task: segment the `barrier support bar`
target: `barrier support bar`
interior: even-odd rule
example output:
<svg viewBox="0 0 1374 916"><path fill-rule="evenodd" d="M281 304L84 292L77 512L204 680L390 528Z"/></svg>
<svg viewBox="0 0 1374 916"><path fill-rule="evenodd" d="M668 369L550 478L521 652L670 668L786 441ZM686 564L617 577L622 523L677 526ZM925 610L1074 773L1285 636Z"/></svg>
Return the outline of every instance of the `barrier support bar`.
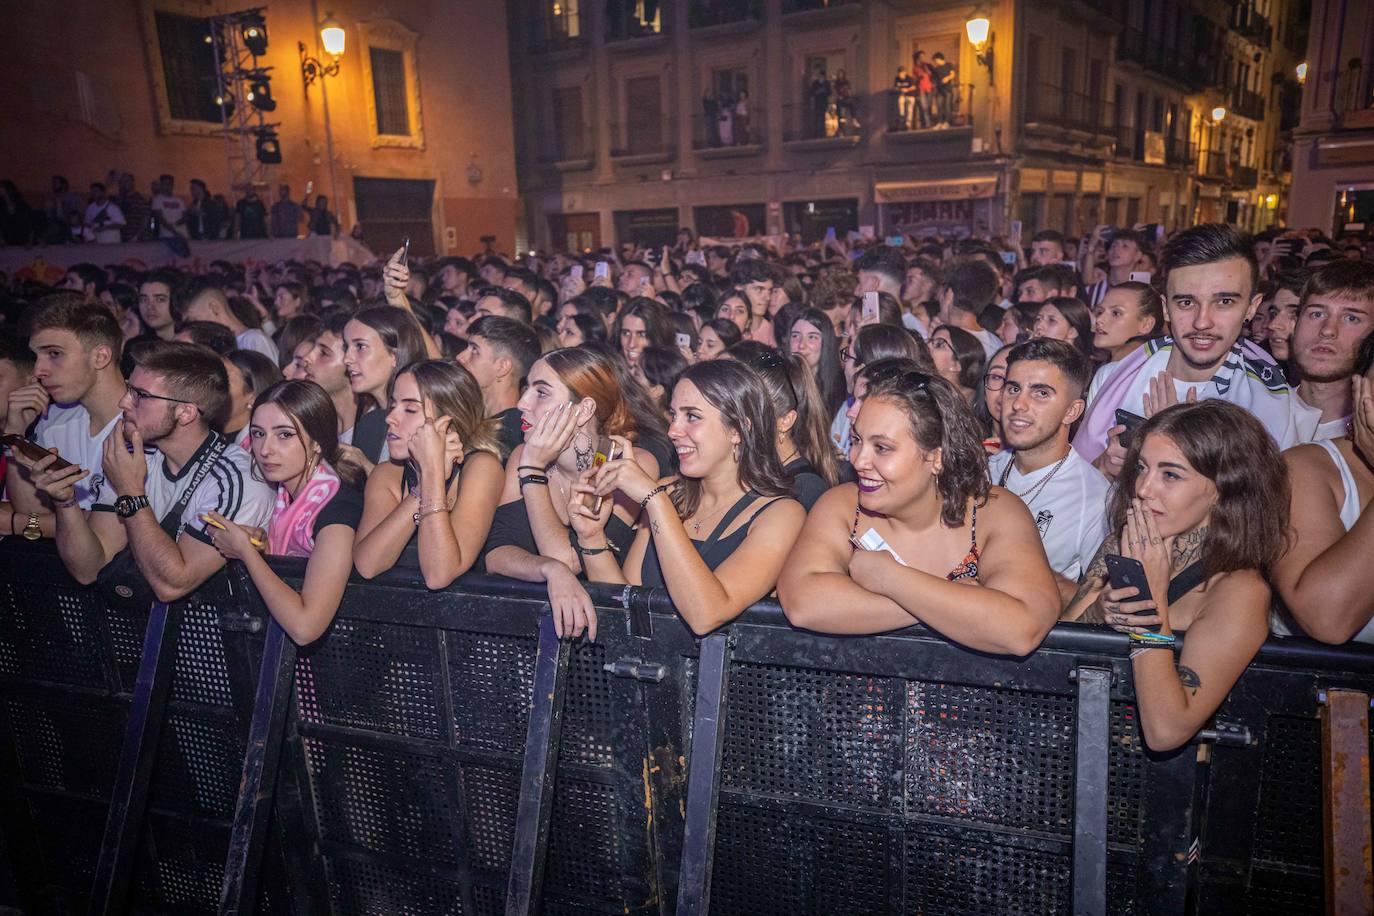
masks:
<svg viewBox="0 0 1374 916"><path fill-rule="evenodd" d="M1370 694L1364 692L1333 689L1328 691L1321 712L1326 902L1326 912L1332 916L1374 913L1374 877L1371 873L1371 851L1369 727Z"/></svg>
<svg viewBox="0 0 1374 916"><path fill-rule="evenodd" d="M533 700L527 732L506 905L507 916L522 916L541 912L545 869L569 658L569 643L556 635L552 610L540 616L538 644L533 683Z"/></svg>
<svg viewBox="0 0 1374 916"><path fill-rule="evenodd" d="M1113 673L1108 668L1078 667L1075 671L1077 687L1076 752L1074 799L1073 879L1073 911L1076 916L1106 916L1107 852L1107 808L1110 726L1110 690Z"/></svg>
<svg viewBox="0 0 1374 916"><path fill-rule="evenodd" d="M124 912L137 859L137 845L149 795L151 777L166 713L184 607L183 602L157 602L152 605L145 632L140 662L90 900L89 911L93 915Z"/></svg>
<svg viewBox="0 0 1374 916"><path fill-rule="evenodd" d="M677 903L677 916L705 916L709 911L710 884L715 842L719 776L724 739L725 720L724 709L728 688L728 642L723 632L702 639L700 646L696 697L691 750L688 762L688 783L682 857Z"/></svg>
<svg viewBox="0 0 1374 916"><path fill-rule="evenodd" d="M230 844L220 896L219 914L252 916L257 902L257 884L272 805L293 680L295 657L294 646L277 623L271 620L266 634L251 723L231 830Z"/></svg>

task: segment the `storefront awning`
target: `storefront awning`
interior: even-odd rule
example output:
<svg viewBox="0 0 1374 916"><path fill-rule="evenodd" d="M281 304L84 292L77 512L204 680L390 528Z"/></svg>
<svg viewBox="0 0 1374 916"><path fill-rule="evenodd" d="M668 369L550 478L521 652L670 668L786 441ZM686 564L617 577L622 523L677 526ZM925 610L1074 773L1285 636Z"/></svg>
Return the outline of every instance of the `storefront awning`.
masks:
<svg viewBox="0 0 1374 916"><path fill-rule="evenodd" d="M995 197L998 178L990 176L971 178L902 182L880 182L875 185L875 203L893 203L964 200Z"/></svg>

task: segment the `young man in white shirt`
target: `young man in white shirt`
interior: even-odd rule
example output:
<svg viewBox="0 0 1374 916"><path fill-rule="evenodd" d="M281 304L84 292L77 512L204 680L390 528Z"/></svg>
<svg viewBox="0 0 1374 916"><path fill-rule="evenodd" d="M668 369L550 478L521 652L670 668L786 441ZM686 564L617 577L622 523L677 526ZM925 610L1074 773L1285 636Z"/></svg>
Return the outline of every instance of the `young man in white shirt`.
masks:
<svg viewBox="0 0 1374 916"><path fill-rule="evenodd" d="M176 342L154 342L141 349L121 406L123 413L105 444L101 461L109 484L89 514L82 512L73 497L74 485L86 476L82 469L49 470L50 458L34 465L34 484L47 493L57 511L56 542L65 566L77 581L89 585L118 553L128 546L138 570L158 601L175 601L192 592L222 568L225 562L207 534L203 514L213 511L246 527L261 528L267 523L274 504L274 490L251 474L251 456L211 431L209 418L219 415L228 393L227 374L219 357L204 347ZM177 517L164 520L179 504L183 494L187 497Z"/></svg>
<svg viewBox="0 0 1374 916"><path fill-rule="evenodd" d="M226 327L234 334L238 348L252 350L263 354L274 362L278 362L278 351L274 342L258 328L251 328L235 314L224 291L216 286L204 285L189 291L182 315L182 321L209 321Z"/></svg>
<svg viewBox="0 0 1374 916"><path fill-rule="evenodd" d="M120 367L122 336L118 323L105 307L83 301L77 293L64 292L49 295L38 302L31 320L29 346L34 355L33 382L13 390L8 397L4 433L24 436L33 425L32 439L45 449L54 450L64 459L91 472L75 486L75 499L80 509L87 510L101 497L105 482L100 463L104 444L120 414L119 403L126 390ZM50 537L55 529L52 510L34 486L29 470L33 463L16 451L6 470L7 503L0 504L0 532L24 531L31 538L38 532Z"/></svg>
<svg viewBox="0 0 1374 916"><path fill-rule="evenodd" d="M1020 344L1010 350L1001 403L1002 437L1007 447L989 460L990 480L1021 498L1033 516L1065 602L1073 596L1081 573L1087 568L1108 532L1107 501L1110 486L1106 478L1070 446L1069 431L1085 409L1084 393L1090 377L1090 364L1071 343L1041 338Z"/></svg>
<svg viewBox="0 0 1374 916"><path fill-rule="evenodd" d="M173 175L165 174L158 179L157 190L150 201L150 209L159 216L159 237L164 238L185 237L185 233L181 226L185 221L186 203L173 194L174 180Z"/></svg>
<svg viewBox="0 0 1374 916"><path fill-rule="evenodd" d="M1359 348L1374 327L1374 263L1343 259L1328 262L1313 273L1304 286L1291 339L1291 358L1299 371L1298 397L1306 404L1321 411L1321 418L1313 441L1333 440L1346 435L1353 409L1351 381Z"/></svg>

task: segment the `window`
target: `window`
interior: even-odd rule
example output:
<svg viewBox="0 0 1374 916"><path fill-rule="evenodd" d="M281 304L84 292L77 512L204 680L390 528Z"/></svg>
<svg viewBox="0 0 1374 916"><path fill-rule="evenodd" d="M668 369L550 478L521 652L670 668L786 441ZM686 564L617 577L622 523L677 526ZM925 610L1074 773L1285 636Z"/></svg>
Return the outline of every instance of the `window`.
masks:
<svg viewBox="0 0 1374 916"><path fill-rule="evenodd" d="M626 153L630 155L656 153L663 150L663 126L660 76L654 75L627 79L625 83Z"/></svg>
<svg viewBox="0 0 1374 916"><path fill-rule="evenodd" d="M1075 114L1074 107L1075 98L1077 94L1075 90L1077 83L1077 69L1076 52L1071 49L1064 49L1061 58L1061 114L1065 119L1073 118Z"/></svg>
<svg viewBox="0 0 1374 916"><path fill-rule="evenodd" d="M371 47L370 51L374 100L376 113L376 132L380 134L406 136L410 134L404 61L403 54L399 51L385 48Z"/></svg>
<svg viewBox="0 0 1374 916"><path fill-rule="evenodd" d="M1105 79L1103 61L1094 59L1090 62L1089 71L1088 98L1088 118L1091 126L1099 126L1103 124L1102 111L1102 97Z"/></svg>
<svg viewBox="0 0 1374 916"><path fill-rule="evenodd" d="M583 117L582 91L579 86L554 89L552 110L554 128L555 158L559 160L581 159L587 155L586 134Z"/></svg>
<svg viewBox="0 0 1374 916"><path fill-rule="evenodd" d="M424 148L424 141L416 53L416 33L391 20L376 20L359 24L365 84L372 89L366 96L373 147Z"/></svg>
<svg viewBox="0 0 1374 916"><path fill-rule="evenodd" d="M751 122L752 102L749 96L749 76L746 68L737 66L712 69L702 102L699 128L695 132L697 148L714 148L755 143Z"/></svg>
<svg viewBox="0 0 1374 916"><path fill-rule="evenodd" d="M168 111L171 119L222 124L221 111L215 100L218 93L218 73L213 46L205 40L210 36L209 20L157 10L154 14Z"/></svg>
<svg viewBox="0 0 1374 916"><path fill-rule="evenodd" d="M607 38L611 41L624 40L660 34L662 30L662 18L659 0L605 0L606 6Z"/></svg>

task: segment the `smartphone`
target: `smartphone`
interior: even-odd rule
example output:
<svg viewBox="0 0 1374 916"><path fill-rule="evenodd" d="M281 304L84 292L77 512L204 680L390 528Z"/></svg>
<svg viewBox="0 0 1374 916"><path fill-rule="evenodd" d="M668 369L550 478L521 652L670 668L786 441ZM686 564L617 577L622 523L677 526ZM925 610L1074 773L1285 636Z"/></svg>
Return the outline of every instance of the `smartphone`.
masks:
<svg viewBox="0 0 1374 916"><path fill-rule="evenodd" d="M51 454L48 450L36 443L20 435L14 434L8 434L0 438L0 445L9 447L23 454L31 461L37 461L47 457ZM59 455L51 465L49 470L60 470L71 466L71 462L65 460Z"/></svg>
<svg viewBox="0 0 1374 916"><path fill-rule="evenodd" d="M1001 251L1000 254L1002 262L1007 265L1014 265L1017 261L1017 254L1013 251Z"/></svg>
<svg viewBox="0 0 1374 916"><path fill-rule="evenodd" d="M620 457L618 444L608 436L603 435L598 442L594 456L593 463L593 468L599 468L608 462ZM592 506L594 513L600 513L605 498L597 495Z"/></svg>
<svg viewBox="0 0 1374 916"><path fill-rule="evenodd" d="M895 247L900 248L904 246L904 236L899 235L886 236L885 243L891 247Z"/></svg>
<svg viewBox="0 0 1374 916"><path fill-rule="evenodd" d="M1129 448L1134 434L1137 428L1144 423L1146 418L1132 412L1122 409L1116 409L1115 414L1116 425L1126 427L1125 431L1120 434L1118 438L1123 448Z"/></svg>
<svg viewBox="0 0 1374 916"><path fill-rule="evenodd" d="M401 261L402 266L408 266L408 259L410 244L410 239L408 236L403 239L402 248L403 249Z"/></svg>
<svg viewBox="0 0 1374 916"><path fill-rule="evenodd" d="M1129 282L1139 282L1149 284L1152 278L1152 273L1148 271L1131 271L1128 276Z"/></svg>
<svg viewBox="0 0 1374 916"><path fill-rule="evenodd" d="M1023 222L1020 220L1011 220L1010 225L1009 234L1012 239L1020 239L1023 229Z"/></svg>
<svg viewBox="0 0 1374 916"><path fill-rule="evenodd" d="M1104 559L1110 584L1113 589L1135 587L1138 591L1137 595L1127 600L1134 602L1152 600L1152 596L1143 564L1138 560L1114 554L1105 554ZM1145 629L1158 630L1160 625L1154 624ZM1150 611L1137 612L1149 615Z"/></svg>
<svg viewBox="0 0 1374 916"><path fill-rule="evenodd" d="M865 321L877 321L879 316L879 293L874 291L868 291L863 294L861 318Z"/></svg>
<svg viewBox="0 0 1374 916"><path fill-rule="evenodd" d="M583 266L580 264L574 264L569 268L570 274L570 278L574 280L581 280L583 277Z"/></svg>
<svg viewBox="0 0 1374 916"><path fill-rule="evenodd" d="M601 261L596 264L594 274L594 279L607 279L609 276L609 263Z"/></svg>
<svg viewBox="0 0 1374 916"><path fill-rule="evenodd" d="M304 197L308 198L313 192L314 184L313 179L307 181L304 192Z"/></svg>
<svg viewBox="0 0 1374 916"><path fill-rule="evenodd" d="M677 347L682 348L690 348L691 344L691 335L684 333L675 333L675 342Z"/></svg>

